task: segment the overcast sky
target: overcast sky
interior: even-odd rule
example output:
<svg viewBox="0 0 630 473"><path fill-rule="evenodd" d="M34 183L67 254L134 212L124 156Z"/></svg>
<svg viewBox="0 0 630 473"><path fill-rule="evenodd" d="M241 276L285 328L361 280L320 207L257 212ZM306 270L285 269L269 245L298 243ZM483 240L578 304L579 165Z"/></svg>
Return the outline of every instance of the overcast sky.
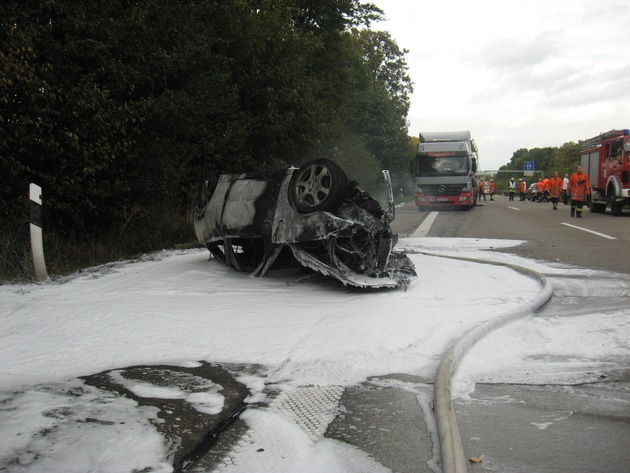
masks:
<svg viewBox="0 0 630 473"><path fill-rule="evenodd" d="M421 131L471 130L479 148L482 170L495 170L509 162L514 152L519 149L561 145L566 142L586 139L613 128L630 128L630 3L622 0L453 0L431 1L405 0L369 0L385 11L387 21L374 24L373 29L389 31L400 47L409 51L406 57L414 87L409 116L409 135L416 135Z"/></svg>

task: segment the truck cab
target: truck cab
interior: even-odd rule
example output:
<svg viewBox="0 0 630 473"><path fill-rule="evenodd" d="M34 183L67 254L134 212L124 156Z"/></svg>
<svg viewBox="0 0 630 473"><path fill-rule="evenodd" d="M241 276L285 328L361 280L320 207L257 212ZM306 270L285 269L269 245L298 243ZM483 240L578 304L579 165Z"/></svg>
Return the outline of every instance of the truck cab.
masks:
<svg viewBox="0 0 630 473"><path fill-rule="evenodd" d="M412 161L411 172L415 180L416 204L420 210L436 207L454 207L469 210L475 206L477 199L476 174L478 163L477 148L469 130L457 132L423 132L419 134L420 141L415 159Z"/></svg>
<svg viewBox="0 0 630 473"><path fill-rule="evenodd" d="M611 130L584 141L581 144L581 166L588 176L591 186L591 200L588 207L592 212L604 212L609 205L613 216L620 216L624 206L630 204L630 130L626 129L620 130Z"/></svg>

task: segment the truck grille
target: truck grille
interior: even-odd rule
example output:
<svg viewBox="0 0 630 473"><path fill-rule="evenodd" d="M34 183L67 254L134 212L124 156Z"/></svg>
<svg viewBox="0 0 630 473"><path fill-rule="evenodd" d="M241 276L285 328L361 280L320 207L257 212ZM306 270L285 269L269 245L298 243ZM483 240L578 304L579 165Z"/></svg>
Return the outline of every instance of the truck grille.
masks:
<svg viewBox="0 0 630 473"><path fill-rule="evenodd" d="M440 184L436 185L421 185L422 189L425 195L430 196L449 196L460 195L461 192L464 186L461 184Z"/></svg>

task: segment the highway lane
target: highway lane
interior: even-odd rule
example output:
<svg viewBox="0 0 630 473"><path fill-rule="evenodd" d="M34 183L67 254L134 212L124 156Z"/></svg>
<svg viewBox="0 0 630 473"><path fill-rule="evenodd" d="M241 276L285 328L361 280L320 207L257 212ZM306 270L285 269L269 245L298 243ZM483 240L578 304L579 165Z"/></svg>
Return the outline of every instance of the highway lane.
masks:
<svg viewBox="0 0 630 473"><path fill-rule="evenodd" d="M565 384L559 371L557 381L552 376L547 384L532 384L512 373L515 382L477 382L469 400L456 399L454 403L466 456L480 456L484 463L472 465L469 471L604 472L630 471L630 455L627 446L630 441L630 368L627 360L620 359L598 364L598 360L590 360L599 379L593 382L593 372L585 372L578 382ZM394 230L405 236L510 239L525 241L522 245L502 250L527 258L607 271L596 278L584 277L578 269L573 276L548 276L554 288L554 297L535 317L549 321L593 316L591 330L597 330L597 314L627 312L630 302L630 213L626 209L621 217L614 217L609 214L594 214L585 209L583 219L571 218L569 206L561 205L554 211L551 204L525 201L509 201L507 197L497 196L495 202L486 201L472 211L442 210L435 212L420 212L411 204L397 208L397 218L393 225ZM551 364L560 361L549 356ZM587 333L583 343L589 343ZM474 347L468 356L474 357Z"/></svg>
<svg viewBox="0 0 630 473"><path fill-rule="evenodd" d="M418 236L464 238L485 238L523 240L524 245L504 250L527 258L565 263L588 268L630 273L630 211L626 209L621 217L614 217L609 214L595 214L585 209L583 219L570 218L570 207L560 204L558 210L553 211L551 203L539 203L527 201L510 201L507 197L497 196L495 202L485 201L471 211L441 209L436 212L421 212L411 203L398 207L395 221L391 227L402 236L411 236L424 222L431 222L430 228Z"/></svg>

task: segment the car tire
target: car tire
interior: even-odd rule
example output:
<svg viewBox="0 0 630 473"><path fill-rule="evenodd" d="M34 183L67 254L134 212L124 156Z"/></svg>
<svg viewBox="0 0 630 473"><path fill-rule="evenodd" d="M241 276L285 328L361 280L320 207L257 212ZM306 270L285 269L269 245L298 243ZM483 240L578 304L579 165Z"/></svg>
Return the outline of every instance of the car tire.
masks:
<svg viewBox="0 0 630 473"><path fill-rule="evenodd" d="M291 179L289 189L289 198L298 213L305 214L320 211L334 211L340 206L347 194L348 184L347 176L341 167L326 158L307 162L294 172Z"/></svg>

